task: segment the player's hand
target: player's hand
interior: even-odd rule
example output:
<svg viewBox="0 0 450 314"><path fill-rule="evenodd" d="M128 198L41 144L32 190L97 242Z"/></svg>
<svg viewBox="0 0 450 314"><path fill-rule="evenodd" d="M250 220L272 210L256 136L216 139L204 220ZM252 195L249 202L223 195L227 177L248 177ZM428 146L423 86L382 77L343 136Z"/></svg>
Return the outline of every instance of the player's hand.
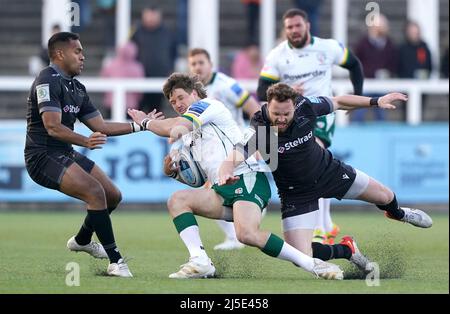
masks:
<svg viewBox="0 0 450 314"><path fill-rule="evenodd" d="M166 155L164 159L164 170L165 175L170 176L174 174L174 173L178 171L178 168L175 161L174 161L170 155Z"/></svg>
<svg viewBox="0 0 450 314"><path fill-rule="evenodd" d="M92 150L96 149L100 149L102 148L101 145L104 145L106 142L107 137L106 135L101 133L102 132L94 132L87 138L85 147L86 147Z"/></svg>
<svg viewBox="0 0 450 314"><path fill-rule="evenodd" d="M147 114L147 117L151 119L152 120L161 120L165 119L165 117L163 113L162 112L158 112L155 108L154 110Z"/></svg>
<svg viewBox="0 0 450 314"><path fill-rule="evenodd" d="M395 109L396 107L392 103L395 101L407 101L408 99L407 95L400 93L390 93L383 96L378 99L378 106L379 108L388 109Z"/></svg>
<svg viewBox="0 0 450 314"><path fill-rule="evenodd" d="M139 110L133 109L128 109L127 112L129 116L133 119L133 121L140 125L144 119L148 118L147 114L144 112Z"/></svg>
<svg viewBox="0 0 450 314"><path fill-rule="evenodd" d="M292 87L295 91L301 95L303 95L305 90L304 87L304 83L300 83L292 85Z"/></svg>
<svg viewBox="0 0 450 314"><path fill-rule="evenodd" d="M239 181L240 177L238 176L234 176L233 173L234 167L233 162L228 161L224 161L219 169L218 176L219 174L219 179L218 184L219 186L226 185L231 185Z"/></svg>

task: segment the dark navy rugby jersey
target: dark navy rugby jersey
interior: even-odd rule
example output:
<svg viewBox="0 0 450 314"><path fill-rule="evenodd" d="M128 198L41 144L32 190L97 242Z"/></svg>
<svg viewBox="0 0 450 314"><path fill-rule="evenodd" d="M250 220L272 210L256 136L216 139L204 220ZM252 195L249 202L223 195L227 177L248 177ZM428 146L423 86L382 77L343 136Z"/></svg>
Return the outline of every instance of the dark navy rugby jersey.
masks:
<svg viewBox="0 0 450 314"><path fill-rule="evenodd" d="M55 65L51 65L43 69L33 83L30 92L28 99L27 118L27 136L25 150L72 150L72 145L52 137L47 133L41 115L44 111L61 112L61 123L72 130L74 130L74 124L77 119L83 122L100 114L91 102L87 94L85 87L79 81L68 76L64 73Z"/></svg>
<svg viewBox="0 0 450 314"><path fill-rule="evenodd" d="M305 97L299 96L296 101L295 106L294 120L284 133L278 133L278 166L273 173L276 184L280 192L299 191L305 191L312 188L316 189L320 178L329 174L335 173L339 164L338 160L334 160L330 152L316 143L313 133L315 127L317 116L326 115L333 111L333 107L332 100L327 97ZM270 127L270 123L267 110L267 105L264 105L259 112L255 114L251 121L251 126L257 130L250 141L257 141L249 145L249 147L255 147L262 151L269 152L269 145L267 142L265 147L259 147L264 143L258 143L258 132L265 131L269 139L269 132L275 132L274 128ZM322 179L320 184L326 184Z"/></svg>

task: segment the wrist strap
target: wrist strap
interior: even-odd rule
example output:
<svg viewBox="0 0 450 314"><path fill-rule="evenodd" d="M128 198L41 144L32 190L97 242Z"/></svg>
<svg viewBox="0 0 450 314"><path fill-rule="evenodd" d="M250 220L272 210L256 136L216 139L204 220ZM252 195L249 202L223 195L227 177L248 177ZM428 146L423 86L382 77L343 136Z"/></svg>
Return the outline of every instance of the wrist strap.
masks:
<svg viewBox="0 0 450 314"><path fill-rule="evenodd" d="M130 123L131 127L132 133L139 132L139 131L143 131L145 129L142 126L134 122L132 122Z"/></svg>
<svg viewBox="0 0 450 314"><path fill-rule="evenodd" d="M147 130L147 127L148 123L152 120L149 118L145 118L143 121L142 119L141 126L143 129L143 130Z"/></svg>
<svg viewBox="0 0 450 314"><path fill-rule="evenodd" d="M370 99L370 106L374 106L378 107L378 101L380 97L373 97L371 98Z"/></svg>

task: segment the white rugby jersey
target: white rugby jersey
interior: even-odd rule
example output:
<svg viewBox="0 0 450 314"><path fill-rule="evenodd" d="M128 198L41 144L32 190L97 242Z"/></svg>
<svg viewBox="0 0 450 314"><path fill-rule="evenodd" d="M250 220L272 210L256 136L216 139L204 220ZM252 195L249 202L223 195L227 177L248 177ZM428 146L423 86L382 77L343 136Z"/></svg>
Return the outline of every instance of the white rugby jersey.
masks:
<svg viewBox="0 0 450 314"><path fill-rule="evenodd" d="M302 83L305 90L304 96L325 96L332 97L331 78L332 80L332 68L334 64L339 65L345 64L348 58L348 49L334 39L324 39L316 37L311 37L311 43L307 46L299 49L291 47L287 40L285 40L272 50L267 57L264 65L260 74L261 78L277 82L282 82L290 85Z"/></svg>
<svg viewBox="0 0 450 314"><path fill-rule="evenodd" d="M234 79L221 72L214 72L210 82L205 86L207 92L208 98L219 100L221 102L231 111L233 119L235 120L240 128L244 128L245 126L242 107L247 100L250 96L249 92L246 90Z"/></svg>
<svg viewBox="0 0 450 314"><path fill-rule="evenodd" d="M213 183L218 183L218 170L222 163L233 149L235 144L243 141L243 134L229 111L224 104L219 101L210 98L206 98L193 103L182 116L194 123L194 130L182 137L183 145L191 148L193 156L207 176L209 181ZM262 171L260 166L254 157L250 157L235 169L234 175L238 175L255 171Z"/></svg>

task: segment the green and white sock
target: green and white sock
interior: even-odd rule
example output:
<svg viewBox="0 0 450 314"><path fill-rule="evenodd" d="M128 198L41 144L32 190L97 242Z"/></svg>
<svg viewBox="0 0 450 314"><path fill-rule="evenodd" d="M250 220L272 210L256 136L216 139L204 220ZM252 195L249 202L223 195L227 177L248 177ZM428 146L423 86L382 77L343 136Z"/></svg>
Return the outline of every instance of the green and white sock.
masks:
<svg viewBox="0 0 450 314"><path fill-rule="evenodd" d="M186 212L174 218L173 221L178 232L180 236L187 248L190 254L190 257L194 257L196 256L204 258L208 258L200 237L198 225L196 220L193 214L189 212Z"/></svg>
<svg viewBox="0 0 450 314"><path fill-rule="evenodd" d="M303 253L287 243L277 236L271 233L267 242L262 250L264 253L270 256L289 261L302 268L308 271L312 271L314 266L314 262L313 258Z"/></svg>

